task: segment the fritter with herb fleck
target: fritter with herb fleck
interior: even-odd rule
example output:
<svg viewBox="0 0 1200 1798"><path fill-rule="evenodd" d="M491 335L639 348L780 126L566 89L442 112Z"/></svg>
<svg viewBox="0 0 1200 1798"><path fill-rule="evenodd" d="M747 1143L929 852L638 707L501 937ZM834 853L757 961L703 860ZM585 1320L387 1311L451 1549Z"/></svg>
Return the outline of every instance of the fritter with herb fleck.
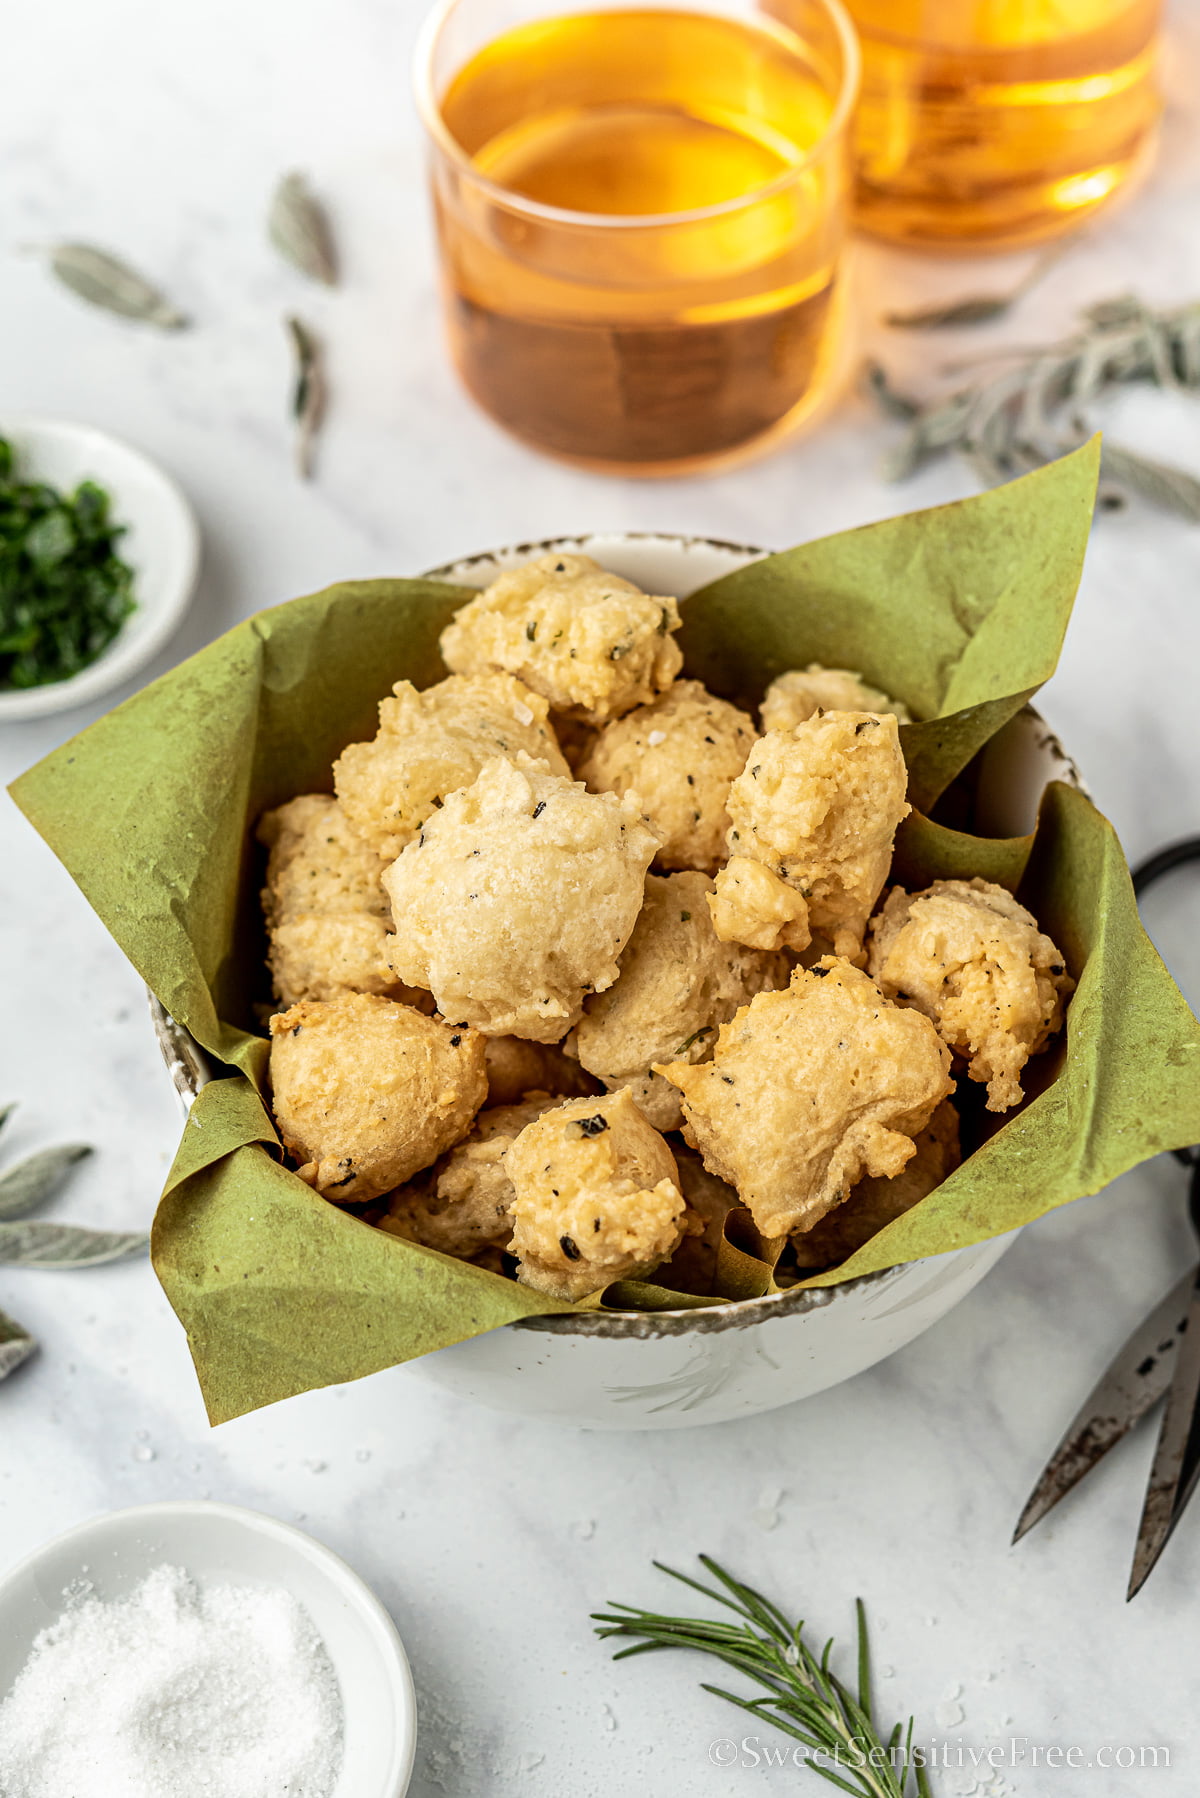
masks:
<svg viewBox="0 0 1200 1798"><path fill-rule="evenodd" d="M1053 941L1039 930L1036 920L1005 888L978 879L936 881L922 893L911 895L897 886L871 925L870 969L885 994L929 1016L946 1044L966 1062L968 1077L988 1086L987 1109L1001 1113L1021 1101L1023 1094L1019 1076L1029 1057L1042 1051L1062 1027L1066 1001L1075 986Z"/></svg>
<svg viewBox="0 0 1200 1798"><path fill-rule="evenodd" d="M632 583L603 569L589 556L550 553L505 573L459 611L440 639L445 664L457 673L474 674L500 669L515 675L547 699L551 707L587 723L600 724L656 697L671 685L683 661L672 635L681 623L675 598L647 595Z"/></svg>
<svg viewBox="0 0 1200 1798"><path fill-rule="evenodd" d="M678 1060L657 1069L683 1093L685 1139L702 1154L707 1169L736 1188L762 1234L773 1236L808 1227L842 1201L863 1175L894 1177L915 1153L913 1141L952 1090L949 1053L927 1018L886 1001L869 977L842 958L826 957L811 970L796 968L787 990L759 994L720 1031L711 1062L696 1067Z"/></svg>
<svg viewBox="0 0 1200 1798"><path fill-rule="evenodd" d="M910 809L905 798L907 777L895 715L833 710L810 718L786 732L770 732L753 745L745 771L731 786L728 807L732 822L728 840L731 858L757 860L806 900L808 929L826 936L838 954L860 962L864 930L889 872L896 829ZM717 879L716 919L732 874L724 869Z"/></svg>
<svg viewBox="0 0 1200 1798"><path fill-rule="evenodd" d="M333 765L334 782L338 797L355 829L384 860L393 860L449 794L471 784L487 761L499 755L511 757L522 751L558 775L570 774L548 721L546 700L508 674L487 673L452 677L420 692L408 681L399 681L379 706L379 730L372 740L350 744Z"/></svg>
<svg viewBox="0 0 1200 1798"><path fill-rule="evenodd" d="M465 1020L491 1035L514 1035L544 1042L558 1041L579 1018L586 993L610 987L641 907L645 873L657 845L633 806L608 794L596 795L529 762L520 767L499 758L487 764L473 785L451 795L382 877L396 922L388 953L399 979L432 991L444 1016Z"/></svg>
<svg viewBox="0 0 1200 1798"><path fill-rule="evenodd" d="M829 668L813 661L803 670L791 670L775 679L767 689L760 708L762 731L788 730L820 711L859 711L894 715L899 723L910 723L910 715L903 704L865 682L859 674L849 670Z"/></svg>
<svg viewBox="0 0 1200 1798"><path fill-rule="evenodd" d="M334 1203L363 1203L400 1186L466 1135L487 1094L483 1037L463 1026L451 1025L383 997L351 993L330 1001L305 1001L271 1018L270 1074L276 1125L302 1179Z"/></svg>
<svg viewBox="0 0 1200 1798"><path fill-rule="evenodd" d="M612 1091L626 1086L645 1116L659 1131L678 1129L682 1116L678 1091L652 1069L654 1063L674 1058L697 1062L710 1055L718 1028L757 992L787 985L790 967L785 956L762 954L738 944L721 944L714 932L705 901L713 883L700 872L681 872L666 876L648 875L642 911L620 959L620 976L611 988L586 1000L583 1015L568 1044L582 1064Z"/></svg>
<svg viewBox="0 0 1200 1798"><path fill-rule="evenodd" d="M730 822L726 807L730 784L741 772L756 734L749 714L709 693L698 681L680 680L661 698L605 725L577 770L591 791L636 792L645 818L661 842L655 861L660 868L714 871L725 857L725 838Z"/></svg>
<svg viewBox="0 0 1200 1798"><path fill-rule="evenodd" d="M547 1112L525 1128L508 1151L504 1165L515 1192L511 1252L519 1258L518 1280L560 1299L581 1299L618 1279L643 1277L672 1253L681 1237L685 1207L673 1154L624 1089L615 1095L571 1100Z"/></svg>

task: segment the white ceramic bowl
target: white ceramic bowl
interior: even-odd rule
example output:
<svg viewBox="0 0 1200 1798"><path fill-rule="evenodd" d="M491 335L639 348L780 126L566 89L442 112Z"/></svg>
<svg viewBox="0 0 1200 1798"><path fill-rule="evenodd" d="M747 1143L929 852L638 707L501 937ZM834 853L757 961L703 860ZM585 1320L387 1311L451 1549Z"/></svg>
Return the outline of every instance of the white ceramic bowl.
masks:
<svg viewBox="0 0 1200 1798"><path fill-rule="evenodd" d="M307 1535L266 1515L224 1504L185 1501L147 1505L115 1512L83 1524L37 1551L0 1580L0 1699L8 1692L27 1659L35 1637L66 1610L65 1587L86 1578L103 1601L126 1595L160 1564L180 1565L200 1581L285 1589L303 1606L325 1644L340 1685L344 1716L344 1761L333 1798L402 1798L408 1787L416 1742L415 1698L406 1654L391 1618L358 1576L339 1558Z"/></svg>
<svg viewBox="0 0 1200 1798"><path fill-rule="evenodd" d="M427 1356L412 1365L424 1376L456 1393L500 1409L592 1428L665 1428L720 1421L767 1411L831 1387L877 1363L935 1324L985 1276L1013 1241L1009 1235L822 1289L796 1290L721 1306L646 1314L607 1311L526 1319ZM428 571L434 577L482 588L500 571L549 550L581 551L648 590L686 596L769 552L713 540L649 534L597 534L516 545ZM983 756L979 801L983 828L1000 837L1032 829L1042 792L1052 778L1079 782L1076 770L1042 720L1027 707L989 745ZM203 1055L155 1003L153 1009L164 1056L185 1105L206 1077Z"/></svg>
<svg viewBox="0 0 1200 1798"><path fill-rule="evenodd" d="M134 448L88 425L31 417L0 417L0 434L15 447L18 478L44 481L67 492L84 479L92 479L111 494L114 521L129 527L119 543L119 554L134 568L136 608L107 649L91 665L67 680L19 691L0 691L0 723L33 718L76 707L115 688L146 665L168 641L185 613L195 585L199 559L199 529L191 507L176 483L159 467Z"/></svg>

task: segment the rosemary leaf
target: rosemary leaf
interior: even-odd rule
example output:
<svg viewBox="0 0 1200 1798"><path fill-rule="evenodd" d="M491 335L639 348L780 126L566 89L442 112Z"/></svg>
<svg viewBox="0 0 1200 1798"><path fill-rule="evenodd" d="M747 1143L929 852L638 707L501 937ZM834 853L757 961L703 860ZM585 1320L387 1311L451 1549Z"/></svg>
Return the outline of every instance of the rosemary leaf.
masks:
<svg viewBox="0 0 1200 1798"><path fill-rule="evenodd" d="M48 248L49 267L60 282L91 305L166 330L182 329L188 322L161 291L121 258L87 243L61 242Z"/></svg>
<svg viewBox="0 0 1200 1798"><path fill-rule="evenodd" d="M803 1639L803 1623L792 1624L771 1600L733 1577L708 1556L700 1556L701 1565L718 1581L722 1591L655 1561L656 1568L734 1612L742 1621L738 1626L703 1618L673 1617L622 1604L593 1615L597 1636L629 1638L635 1645L614 1652L614 1659L665 1648L689 1648L712 1656L759 1685L759 1696L748 1696L703 1683L701 1687L803 1744L810 1752L803 1764L854 1798L906 1798L916 1780L916 1798L930 1798L921 1751L912 1749L912 1718L906 1731L897 1723L885 1737L874 1722L868 1630L862 1600L857 1601L857 1697L830 1668L833 1640L828 1641L818 1663Z"/></svg>
<svg viewBox="0 0 1200 1798"><path fill-rule="evenodd" d="M59 1270L96 1266L126 1258L146 1249L149 1238L143 1234L100 1231L53 1223L28 1221L0 1223L0 1264Z"/></svg>
<svg viewBox="0 0 1200 1798"><path fill-rule="evenodd" d="M34 1352L37 1346L33 1337L14 1319L0 1310L0 1380L6 1378Z"/></svg>
<svg viewBox="0 0 1200 1798"><path fill-rule="evenodd" d="M271 242L283 258L308 277L331 287L337 285L337 272L331 232L327 216L300 172L292 172L281 178L272 199L268 216L268 231Z"/></svg>
<svg viewBox="0 0 1200 1798"><path fill-rule="evenodd" d="M316 436L324 413L326 395L323 364L319 343L306 325L296 316L288 316L286 323L293 349L295 368L291 409L296 428L295 439L295 457L297 470L303 480L311 479L313 471L313 454Z"/></svg>
<svg viewBox="0 0 1200 1798"><path fill-rule="evenodd" d="M0 1220L19 1218L32 1210L59 1186L72 1166L93 1152L88 1144L68 1144L33 1154L0 1177Z"/></svg>

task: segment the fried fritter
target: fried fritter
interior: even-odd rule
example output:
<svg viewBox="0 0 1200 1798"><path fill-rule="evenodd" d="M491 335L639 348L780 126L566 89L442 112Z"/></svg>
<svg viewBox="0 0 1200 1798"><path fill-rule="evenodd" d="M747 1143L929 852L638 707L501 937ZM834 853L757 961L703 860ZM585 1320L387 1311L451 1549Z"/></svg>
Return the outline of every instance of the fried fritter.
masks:
<svg viewBox="0 0 1200 1798"><path fill-rule="evenodd" d="M803 670L792 670L780 676L768 687L760 708L763 733L791 729L820 710L855 711L894 715L899 723L911 722L910 715L903 704L864 682L859 674L848 670L828 668L814 661Z"/></svg>
<svg viewBox="0 0 1200 1798"><path fill-rule="evenodd" d="M588 723L600 724L656 697L668 688L683 664L672 634L681 624L675 598L646 595L631 582L605 571L590 556L548 553L502 575L458 612L440 639L446 666L463 675L503 669L546 697L551 707Z"/></svg>
<svg viewBox="0 0 1200 1798"><path fill-rule="evenodd" d="M707 1168L736 1188L763 1235L778 1235L811 1225L842 1200L863 1174L894 1177L914 1154L913 1138L927 1125L938 1103L951 1092L950 1055L927 1018L886 1001L870 979L844 959L825 957L813 970L796 969L787 990L759 994L720 1030L712 1061L698 1067L677 1061L656 1068L683 1093L684 1137L702 1154Z"/></svg>
<svg viewBox="0 0 1200 1798"><path fill-rule="evenodd" d="M557 1044L546 1044L512 1036L487 1036L485 1047L489 1107L518 1104L531 1090L546 1091L560 1098L581 1096L602 1091L601 1083L588 1073Z"/></svg>
<svg viewBox="0 0 1200 1798"><path fill-rule="evenodd" d="M804 721L790 731L769 733L753 745L745 771L730 787L728 807L732 823L728 839L731 858L759 861L806 900L808 929L826 936L839 954L859 963L865 927L888 874L897 826L910 809L904 798L907 778L895 715L831 711ZM716 918L734 901L726 892L736 874L724 869L717 879Z"/></svg>
<svg viewBox="0 0 1200 1798"><path fill-rule="evenodd" d="M557 1298L580 1299L619 1279L643 1277L673 1252L680 1238L685 1209L672 1152L623 1089L617 1094L571 1100L545 1113L523 1130L507 1153L505 1166L515 1192L511 1252L519 1258L518 1280Z"/></svg>
<svg viewBox="0 0 1200 1798"><path fill-rule="evenodd" d="M711 694L698 681L680 680L659 699L605 725L577 770L591 791L636 792L646 821L661 841L655 864L664 869L715 870L725 857L725 838L730 822L726 807L730 783L742 770L756 734L750 715Z"/></svg>
<svg viewBox="0 0 1200 1798"><path fill-rule="evenodd" d="M966 1062L968 1077L988 1087L987 1109L1000 1113L1021 1101L1023 1094L1019 1076L1030 1056L1043 1050L1063 1025L1066 1001L1075 987L1060 951L1039 929L1035 918L1003 887L978 879L937 881L916 896L895 887L871 927L870 970L885 993L929 1016L947 1045Z"/></svg>
<svg viewBox="0 0 1200 1798"><path fill-rule="evenodd" d="M620 959L620 976L614 985L587 1000L570 1044L582 1064L611 1090L627 1087L644 1115L658 1130L678 1129L682 1114L676 1089L652 1071L652 1063L674 1058L698 1062L710 1053L717 1029L757 992L787 985L790 969L786 958L718 941L705 902L713 884L704 874L692 871L646 878L644 906Z"/></svg>
<svg viewBox="0 0 1200 1798"><path fill-rule="evenodd" d="M948 1099L939 1105L926 1129L914 1137L916 1153L894 1178L867 1177L856 1184L847 1198L807 1231L794 1234L791 1239L797 1267L819 1269L841 1264L893 1220L904 1214L947 1178L960 1163L958 1112Z"/></svg>
<svg viewBox="0 0 1200 1798"><path fill-rule="evenodd" d="M429 1017L404 1005L373 995L349 994L327 1001L302 1002L271 1018L270 1071L276 1124L287 1150L300 1165L299 1176L336 1203L358 1203L381 1196L406 1181L466 1135L487 1094L483 1036Z"/></svg>
<svg viewBox="0 0 1200 1798"><path fill-rule="evenodd" d="M645 872L657 845L634 806L609 794L594 795L569 780L499 759L488 763L471 786L451 795L383 876L397 926L388 951L398 978L433 991L443 1016L465 1020L490 1035L513 1035L547 1043L559 1040L579 1018L586 993L605 990L618 976L618 958L632 931L641 905Z"/></svg>
<svg viewBox="0 0 1200 1798"><path fill-rule="evenodd" d="M424 1177L393 1193L379 1227L457 1258L472 1259L487 1248L507 1249L512 1232L511 1206L515 1195L505 1165L507 1153L521 1130L560 1101L549 1094L530 1092L521 1103L481 1110L469 1135Z"/></svg>
<svg viewBox="0 0 1200 1798"><path fill-rule="evenodd" d="M393 860L447 796L474 781L484 764L498 755L513 758L521 750L559 776L570 774L549 722L546 699L506 673L489 672L454 676L422 691L401 680L379 706L379 730L372 740L349 744L334 764L334 782L338 797L352 826L383 860Z"/></svg>
<svg viewBox="0 0 1200 1798"><path fill-rule="evenodd" d="M407 996L388 964L386 944L390 925L390 909L380 881L381 863L352 827L334 796L308 793L262 815L257 838L269 848L267 882L261 896L269 939L268 959L276 998L284 1007L305 999L329 999L350 990L396 997Z"/></svg>

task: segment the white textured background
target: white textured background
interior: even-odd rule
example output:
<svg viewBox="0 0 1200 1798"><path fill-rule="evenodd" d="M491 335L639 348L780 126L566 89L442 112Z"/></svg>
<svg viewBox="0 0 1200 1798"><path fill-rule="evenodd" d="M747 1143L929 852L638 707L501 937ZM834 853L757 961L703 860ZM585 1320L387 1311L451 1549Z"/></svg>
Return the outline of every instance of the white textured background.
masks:
<svg viewBox="0 0 1200 1798"><path fill-rule="evenodd" d="M395 1611L424 1701L415 1794L737 1793L795 1785L798 1774L713 1770L707 1745L744 1726L695 1686L711 1670L671 1656L614 1667L588 1633L587 1612L606 1599L669 1600L649 1561L709 1549L847 1639L855 1592L872 1605L884 1700L916 1708L926 1733L986 1748L1015 1734L1053 1743L1169 1743L1171 1772L1006 1772L989 1792L1157 1795L1200 1788L1194 1678L1200 1644L1200 1513L1190 1519L1132 1609L1122 1599L1150 1445L1144 1433L1016 1551L1006 1541L1032 1478L1094 1374L1190 1253L1178 1171L1163 1161L1026 1232L995 1274L949 1319L890 1362L826 1396L756 1422L658 1435L572 1435L454 1404L407 1370L289 1404L209 1433L177 1326L144 1265L73 1277L0 1271L0 1300L43 1338L44 1353L0 1391L0 1568L84 1516L111 1506L202 1493L298 1518L358 1566ZM195 10L137 0L9 8L0 71L0 410L78 417L127 437L161 459L194 498L205 533L205 572L194 609L160 668L254 610L341 577L405 573L493 544L594 527L698 531L774 547L970 491L964 470L941 464L897 492L874 473L889 430L853 398L820 433L764 463L706 482L637 485L592 478L533 458L473 411L454 383L440 345L420 151L406 86L418 0L214 0ZM56 863L6 800L0 813L1 1097L22 1100L12 1152L79 1134L100 1146L57 1207L60 1216L135 1227L147 1221L179 1127L135 978ZM1200 826L1200 530L1141 508L1098 525L1065 655L1043 704L1135 857ZM1132 286L1153 304L1200 296L1200 4L1187 0L1173 14L1163 155L1150 184L1081 239L1006 328L1015 342L1052 339L1081 302ZM160 276L197 328L166 339L86 311L17 248L63 235L111 243ZM261 218L274 179L291 165L308 169L336 218L346 283L333 295L301 286L264 247ZM299 307L328 338L333 402L315 487L292 478L284 420L288 367L280 316ZM858 270L864 329L881 305L1000 284L1026 262L941 263L863 251ZM1121 404L1123 437L1200 469L1200 406L1146 395ZM1200 994L1196 881L1182 875L1152 903L1148 919L1187 988ZM82 714L0 731L0 773L9 778L87 720ZM888 342L889 361L914 373L976 340ZM973 1775L940 1774L940 1794L974 1791Z"/></svg>

